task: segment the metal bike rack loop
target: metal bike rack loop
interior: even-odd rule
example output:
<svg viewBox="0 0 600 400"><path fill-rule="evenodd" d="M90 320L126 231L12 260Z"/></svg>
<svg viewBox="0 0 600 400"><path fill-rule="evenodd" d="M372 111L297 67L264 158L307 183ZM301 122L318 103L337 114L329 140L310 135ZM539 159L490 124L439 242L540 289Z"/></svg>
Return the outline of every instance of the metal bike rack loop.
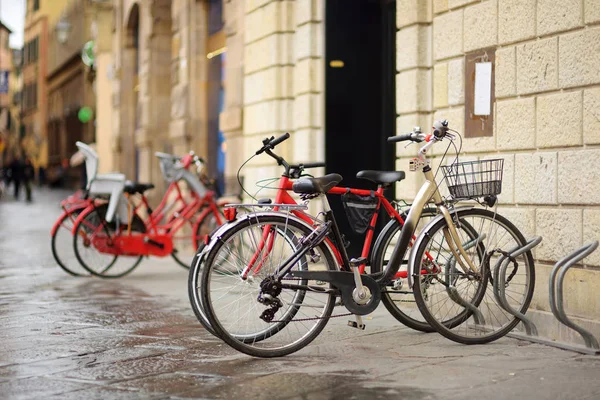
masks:
<svg viewBox="0 0 600 400"><path fill-rule="evenodd" d="M569 344L538 337L536 327L528 318L512 309L508 303L504 289L505 285L506 271L508 264L504 259L497 262L503 262L501 270L495 271L495 275L501 279L495 279L494 286L494 293L500 305L508 312L520 319L525 327L526 334L518 333L510 333L508 336L515 338L556 347L585 354L600 355L600 346L598 340L589 332L583 328L577 325L568 318L564 309L563 294L564 279L567 273L570 268L593 252L598 248L599 242L595 241L568 255L557 262L551 270L549 284L549 300L552 313L562 324L574 330L580 334L585 342L585 346Z"/></svg>

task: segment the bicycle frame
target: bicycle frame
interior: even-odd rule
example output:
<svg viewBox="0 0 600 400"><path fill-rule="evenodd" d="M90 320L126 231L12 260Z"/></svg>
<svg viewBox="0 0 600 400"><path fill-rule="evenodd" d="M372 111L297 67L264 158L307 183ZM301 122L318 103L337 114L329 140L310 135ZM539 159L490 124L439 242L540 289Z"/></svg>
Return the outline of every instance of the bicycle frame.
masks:
<svg viewBox="0 0 600 400"><path fill-rule="evenodd" d="M189 220L200 210L202 211L194 223L193 232L197 232L198 226L209 213L213 212L219 225L224 222L220 214L212 192L207 190L205 197L200 198L195 191L191 191L192 198L190 202L186 201L177 182L171 182L158 207L149 213L149 217L144 223L147 232L117 231L115 237L126 238L125 242L129 248L122 250L117 248L113 249L115 255L146 255L149 251L154 255L165 256L171 253L173 237L185 224ZM146 197L141 193L141 202L128 212L129 224L130 228L133 215L140 215L136 212L145 205L147 211L151 211ZM96 204L90 204L77 218L74 223L72 234L76 234L77 228L89 213L96 209ZM174 213L170 215L165 223L159 223L177 203L182 203ZM93 228L92 237L98 232L103 231L106 221L98 226ZM175 200L169 203L172 193L176 193ZM160 247L154 251L150 250L152 245Z"/></svg>
<svg viewBox="0 0 600 400"><path fill-rule="evenodd" d="M402 226L406 223L402 217L384 195L384 189L381 185L376 191L361 189L347 188L337 186L329 190L327 194L342 195L346 193L351 193L356 195L365 196L373 194L377 197L378 203L369 225L361 253L361 257L368 258L374 236L375 228L379 215L380 210L382 206L391 218L396 219ZM246 278L252 269L255 274L260 270L264 262L273 248L274 236L270 234L270 227L266 226L263 231L263 236L255 253L246 267L241 273L242 279ZM280 204L297 205L296 201L288 192L293 190L293 182L289 177L284 174L280 179L278 189L275 200L275 204ZM350 271L349 259L344 249L341 251L333 244L329 238L325 238L325 240L333 252L342 270ZM297 209L289 209L291 213L313 227L315 223L313 217L301 210ZM402 279L407 278L408 271L396 271L393 279ZM367 263L364 263L359 266L359 272L363 274ZM427 252L427 257L433 261L433 257ZM262 253L262 257L259 263L255 264ZM337 243L342 243L340 238L336 238ZM274 207L274 211L278 211L278 207ZM263 252L266 245L267 251ZM413 234L412 239L416 239Z"/></svg>

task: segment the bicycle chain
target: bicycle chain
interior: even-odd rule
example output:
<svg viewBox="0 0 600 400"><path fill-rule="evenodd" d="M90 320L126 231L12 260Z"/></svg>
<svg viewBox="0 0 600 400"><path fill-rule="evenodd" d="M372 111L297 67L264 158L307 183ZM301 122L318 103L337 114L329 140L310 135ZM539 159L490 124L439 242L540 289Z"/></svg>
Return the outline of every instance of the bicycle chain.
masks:
<svg viewBox="0 0 600 400"><path fill-rule="evenodd" d="M309 318L293 319L286 322L298 322L314 320L327 319L335 318L340 317L354 315L351 313L346 313L348 314L344 314L332 315L328 317L315 317ZM278 320L274 320L270 322L285 322L287 321Z"/></svg>

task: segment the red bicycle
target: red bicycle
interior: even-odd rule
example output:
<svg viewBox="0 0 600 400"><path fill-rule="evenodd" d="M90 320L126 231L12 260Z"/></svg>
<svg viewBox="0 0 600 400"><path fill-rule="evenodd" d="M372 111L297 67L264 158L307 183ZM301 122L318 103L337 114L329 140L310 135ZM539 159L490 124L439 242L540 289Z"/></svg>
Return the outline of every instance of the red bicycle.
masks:
<svg viewBox="0 0 600 400"><path fill-rule="evenodd" d="M155 185L129 182L123 188L122 198L118 207L121 211L113 218L109 218L109 203L91 204L79 214L74 223L72 231L75 255L80 264L91 274L105 278L116 278L126 275L138 266L144 256L154 256L163 257L171 255L181 266L188 268L192 259L205 235L225 221L213 191L207 189L207 182L188 170L192 163L202 166L202 160L191 153L181 159L164 153L157 153L164 173L171 181L166 192L157 208L152 210L145 195L146 191L152 189Z"/></svg>
<svg viewBox="0 0 600 400"><path fill-rule="evenodd" d="M331 195L341 195L347 212L355 213L354 223L360 225L360 231L366 234L360 258L351 260L354 265L358 265L360 273L364 273L368 266L371 274L383 271L388 262L399 236L408 210L402 211L398 202L390 202L384 195L385 189L405 178L404 171L379 171L365 170L357 173L357 177L377 184L377 190L369 190L334 186L326 192ZM405 283L407 276L407 260L403 260L402 266L386 289L382 291L382 300L386 307L395 318L405 325L419 331L435 332L421 315L415 304L413 293ZM285 209L310 225L314 225L316 219L299 208L292 207L298 204L289 193L292 189L293 179L299 179L305 168L322 167L325 163L291 165L282 157L273 152L274 147L290 137L287 133L276 139L272 138L263 140L263 146L255 155L264 153L275 159L279 165L284 167L284 172L279 180L273 210L278 212L281 207L276 205L291 205ZM261 238L250 245L250 260L241 273L242 280L251 272L256 273L272 254L275 236L269 226L265 226ZM198 319L207 329L214 333L204 314L200 298L198 281L203 260L201 256L211 250L207 248L198 256L199 260L192 263L188 286L191 303ZM345 246L336 243L332 236L325 239L342 269L350 270L350 266L344 263ZM382 207L391 219L375 238L375 230ZM419 226L424 226L427 221L436 214L436 208L425 209ZM225 215L228 220L235 220L237 208L225 208ZM267 206L272 203L269 199L262 199L256 204L245 205L249 207ZM238 246L245 246L242 239ZM432 255L426 254L428 258L433 259ZM225 265L228 260L221 260Z"/></svg>

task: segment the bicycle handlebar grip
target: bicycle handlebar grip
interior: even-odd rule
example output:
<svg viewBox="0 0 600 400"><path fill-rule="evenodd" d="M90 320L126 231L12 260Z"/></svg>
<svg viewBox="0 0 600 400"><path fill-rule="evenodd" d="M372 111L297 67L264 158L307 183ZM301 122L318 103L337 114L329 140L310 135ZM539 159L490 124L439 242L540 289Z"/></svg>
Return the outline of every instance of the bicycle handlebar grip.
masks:
<svg viewBox="0 0 600 400"><path fill-rule="evenodd" d="M271 141L269 145L272 148L284 141L288 139L290 136L290 134L286 132L286 133L279 137Z"/></svg>
<svg viewBox="0 0 600 400"><path fill-rule="evenodd" d="M388 137L387 140L389 142L399 142L403 141L412 140L412 134L408 133L410 134L405 134L396 136Z"/></svg>
<svg viewBox="0 0 600 400"><path fill-rule="evenodd" d="M300 164L306 169L315 168L325 167L327 163L323 162L313 162L311 163L304 163Z"/></svg>

